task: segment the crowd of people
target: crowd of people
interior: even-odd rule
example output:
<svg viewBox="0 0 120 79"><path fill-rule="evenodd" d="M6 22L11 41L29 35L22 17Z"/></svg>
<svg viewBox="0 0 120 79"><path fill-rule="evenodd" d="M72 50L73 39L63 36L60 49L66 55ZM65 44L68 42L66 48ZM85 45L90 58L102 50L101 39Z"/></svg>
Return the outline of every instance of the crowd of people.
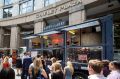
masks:
<svg viewBox="0 0 120 79"><path fill-rule="evenodd" d="M17 69L17 73L16 76L20 76L21 78L22 79L73 79L74 69L73 65L71 61L67 61L66 65L64 68L61 63L61 62L54 57L53 57L50 59L49 60L47 59L43 56L39 54L35 57L30 57L30 54L28 53L24 53L24 56L22 56L22 59L19 55L17 58L15 68ZM89 76L88 74L88 79L120 79L120 62L118 61L113 61L103 60L101 61L97 59L92 59L94 60L89 60L88 65L88 70ZM12 57L10 56L4 56L0 58L0 79L15 79L15 73L14 68L12 62ZM51 62L48 62L49 61Z"/></svg>

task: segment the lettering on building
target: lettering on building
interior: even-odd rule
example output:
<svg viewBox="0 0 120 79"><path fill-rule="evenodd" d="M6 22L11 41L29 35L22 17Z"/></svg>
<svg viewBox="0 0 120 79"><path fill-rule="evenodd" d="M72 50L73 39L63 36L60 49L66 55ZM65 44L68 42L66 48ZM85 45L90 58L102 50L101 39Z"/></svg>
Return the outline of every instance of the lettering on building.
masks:
<svg viewBox="0 0 120 79"><path fill-rule="evenodd" d="M39 12L41 13L36 14L36 18L41 18L47 16L54 15L58 13L63 13L61 12L67 11L72 7L83 3L82 2L81 0L73 0L64 4L51 9L45 11Z"/></svg>

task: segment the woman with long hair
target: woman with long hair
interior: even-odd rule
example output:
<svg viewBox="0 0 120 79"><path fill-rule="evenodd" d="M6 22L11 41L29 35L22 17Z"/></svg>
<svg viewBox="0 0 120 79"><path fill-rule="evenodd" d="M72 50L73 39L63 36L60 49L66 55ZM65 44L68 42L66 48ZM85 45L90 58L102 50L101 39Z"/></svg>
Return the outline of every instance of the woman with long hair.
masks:
<svg viewBox="0 0 120 79"><path fill-rule="evenodd" d="M31 79L42 79L42 78L47 79L48 78L46 73L44 69L43 70L43 66L42 63L41 58L35 58L33 62L33 64L34 64L32 69L31 70L32 74ZM40 76L41 78L39 78Z"/></svg>
<svg viewBox="0 0 120 79"><path fill-rule="evenodd" d="M72 76L74 72L74 69L72 64L69 60L67 63L67 65L64 69L65 79L72 79Z"/></svg>
<svg viewBox="0 0 120 79"><path fill-rule="evenodd" d="M49 79L64 79L64 74L63 73L61 64L56 62L56 63L53 64L53 71L51 75L51 78Z"/></svg>

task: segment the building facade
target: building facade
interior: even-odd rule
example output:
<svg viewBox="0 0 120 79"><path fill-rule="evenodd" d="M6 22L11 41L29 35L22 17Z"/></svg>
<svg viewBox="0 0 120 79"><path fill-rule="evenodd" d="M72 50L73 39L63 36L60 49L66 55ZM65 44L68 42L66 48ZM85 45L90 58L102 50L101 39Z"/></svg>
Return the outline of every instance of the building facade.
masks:
<svg viewBox="0 0 120 79"><path fill-rule="evenodd" d="M27 45L31 42L22 38L28 35L41 33L50 29L52 27L59 26L70 26L82 23L88 20L105 16L109 14L113 14L113 23L114 21L113 31L115 30L114 38L113 38L115 42L113 47L114 47L117 57L119 52L118 52L120 49L120 43L116 42L120 40L119 29L120 31L120 11L119 13L120 7L120 1L118 0L0 0L0 47L1 49L5 48L16 49L16 51L19 47L23 47ZM101 38L99 33L91 33L98 30L99 31L100 29L96 27L96 29L92 28L83 29L82 32L83 33L81 36L81 32L72 30L73 31L68 31L73 35L72 37L69 33L68 36L69 40L70 40L76 44L80 44L81 46L100 45L101 41L102 38ZM47 39L46 40L45 45L47 46L46 44L51 45L51 43L60 42L60 45L64 43L61 42L63 40L60 35L46 36L46 33L43 38ZM37 39L32 39L32 46L33 44L36 49L38 45L39 47L41 43L39 38L35 38ZM49 39L53 39L52 42L47 40ZM90 37L94 36L95 39L94 40ZM74 32L75 34L76 32L76 36L74 36ZM49 26L48 28L46 27ZM59 38L60 40L57 39ZM71 42L66 42L69 43ZM79 39L80 37L80 41Z"/></svg>

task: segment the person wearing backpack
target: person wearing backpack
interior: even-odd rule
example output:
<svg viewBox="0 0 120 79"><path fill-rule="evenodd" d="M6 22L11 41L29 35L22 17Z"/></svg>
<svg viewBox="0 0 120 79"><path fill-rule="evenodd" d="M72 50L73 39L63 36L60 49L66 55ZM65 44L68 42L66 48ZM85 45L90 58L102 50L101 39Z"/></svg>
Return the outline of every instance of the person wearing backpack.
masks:
<svg viewBox="0 0 120 79"><path fill-rule="evenodd" d="M30 70L31 75L30 73L30 79L47 79L48 77L44 69L43 70L43 66L42 63L41 58L35 58L33 63L34 65Z"/></svg>

